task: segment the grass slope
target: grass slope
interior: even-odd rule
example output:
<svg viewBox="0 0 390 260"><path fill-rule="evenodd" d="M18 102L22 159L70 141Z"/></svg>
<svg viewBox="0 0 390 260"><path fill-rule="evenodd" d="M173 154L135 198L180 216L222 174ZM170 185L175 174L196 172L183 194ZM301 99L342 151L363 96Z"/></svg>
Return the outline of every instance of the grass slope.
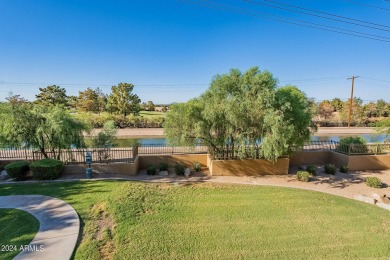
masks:
<svg viewBox="0 0 390 260"><path fill-rule="evenodd" d="M20 246L28 245L35 236L39 228L39 221L34 217L30 214L24 211L15 209L0 209L0 259L11 259L19 253Z"/></svg>
<svg viewBox="0 0 390 260"><path fill-rule="evenodd" d="M210 184L210 183L187 185L159 184L115 181L78 182L6 185L0 185L0 194L41 194L53 196L68 201L78 212L82 221L82 240L75 255L75 259L99 259L104 258L127 259L230 259L234 258L267 259L325 259L390 258L390 223L389 212L367 204L326 194L304 190L270 187ZM0 225L5 225L1 220Z"/></svg>
<svg viewBox="0 0 390 260"><path fill-rule="evenodd" d="M150 111L140 111L140 116L142 116L150 118L156 118L161 117L165 118L166 114L167 113L162 112Z"/></svg>

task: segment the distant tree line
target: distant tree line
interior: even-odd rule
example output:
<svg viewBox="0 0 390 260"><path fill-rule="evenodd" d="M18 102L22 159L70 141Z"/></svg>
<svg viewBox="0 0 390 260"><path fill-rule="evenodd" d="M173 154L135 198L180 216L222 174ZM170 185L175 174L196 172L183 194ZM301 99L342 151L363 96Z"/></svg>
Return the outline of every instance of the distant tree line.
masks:
<svg viewBox="0 0 390 260"><path fill-rule="evenodd" d="M104 94L102 90L99 88L94 89L89 87L83 91L79 91L79 96L66 95L66 89L56 85L48 86L44 88L39 88L39 93L35 95L34 104L41 105L47 107L54 107L58 105L63 106L66 108L76 110L82 112L90 112L98 114L105 112L112 114L119 114L125 117L131 114L137 116L141 110L154 111L155 107L154 103L151 100L141 104L141 100L137 95L133 93L134 85L127 83L119 83L119 84L111 87L111 94ZM15 105L19 103L27 103L29 101L19 95L10 94L6 99L10 103Z"/></svg>
<svg viewBox="0 0 390 260"><path fill-rule="evenodd" d="M344 126L348 124L348 117L350 106L350 100L344 101L338 98L335 98L331 100L326 100L319 102L311 102L314 117L313 119L318 126ZM361 98L354 98L353 100L351 118L351 125L358 126L376 126L378 122L390 117L390 103L389 103L382 99L375 101L371 101L365 104Z"/></svg>

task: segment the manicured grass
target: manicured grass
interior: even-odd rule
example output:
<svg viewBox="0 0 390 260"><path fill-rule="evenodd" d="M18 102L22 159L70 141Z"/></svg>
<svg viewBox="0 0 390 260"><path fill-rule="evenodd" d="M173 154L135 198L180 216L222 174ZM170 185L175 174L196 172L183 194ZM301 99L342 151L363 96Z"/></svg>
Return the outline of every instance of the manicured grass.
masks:
<svg viewBox="0 0 390 260"><path fill-rule="evenodd" d="M39 221L34 217L30 214L24 211L15 209L0 209L0 259L11 259L21 252L20 250L20 246L28 245L35 236L39 228Z"/></svg>
<svg viewBox="0 0 390 260"><path fill-rule="evenodd" d="M142 116L152 118L163 117L165 118L166 113L162 112L150 111L140 111L140 116Z"/></svg>
<svg viewBox="0 0 390 260"><path fill-rule="evenodd" d="M4 185L0 185L0 194L43 194L63 199L72 205L80 215L83 225L83 237L75 255L75 259L97 259L114 257L116 259L300 259L346 259L369 258L390 258L390 223L389 212L371 205L326 194L296 189L269 187L213 184L207 183L188 185L144 183L119 181L85 181L77 182ZM0 225L5 226L4 222L0 220Z"/></svg>

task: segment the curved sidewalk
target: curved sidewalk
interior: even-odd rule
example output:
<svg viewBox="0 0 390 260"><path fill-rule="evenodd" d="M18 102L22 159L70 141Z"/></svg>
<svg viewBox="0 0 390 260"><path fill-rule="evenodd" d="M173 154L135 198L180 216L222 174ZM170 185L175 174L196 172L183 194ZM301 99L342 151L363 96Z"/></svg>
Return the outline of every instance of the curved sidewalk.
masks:
<svg viewBox="0 0 390 260"><path fill-rule="evenodd" d="M56 198L40 195L14 195L12 196L0 196L0 208L12 208L22 210L32 214L40 223L40 227L37 234L30 244L30 247L18 254L14 259L37 259L41 260L50 259L70 259L75 248L78 237L80 225L79 218L74 208L65 202Z"/></svg>

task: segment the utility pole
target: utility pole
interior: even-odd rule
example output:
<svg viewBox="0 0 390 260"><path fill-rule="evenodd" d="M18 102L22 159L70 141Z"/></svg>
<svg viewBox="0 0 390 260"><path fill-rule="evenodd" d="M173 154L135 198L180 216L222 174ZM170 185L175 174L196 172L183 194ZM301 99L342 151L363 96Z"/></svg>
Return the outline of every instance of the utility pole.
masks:
<svg viewBox="0 0 390 260"><path fill-rule="evenodd" d="M354 86L354 82L355 78L357 78L360 76L351 76L353 77L346 79L348 80L352 80L351 94L350 103L349 109L348 122L348 128L350 128L350 124L352 111L353 100Z"/></svg>

